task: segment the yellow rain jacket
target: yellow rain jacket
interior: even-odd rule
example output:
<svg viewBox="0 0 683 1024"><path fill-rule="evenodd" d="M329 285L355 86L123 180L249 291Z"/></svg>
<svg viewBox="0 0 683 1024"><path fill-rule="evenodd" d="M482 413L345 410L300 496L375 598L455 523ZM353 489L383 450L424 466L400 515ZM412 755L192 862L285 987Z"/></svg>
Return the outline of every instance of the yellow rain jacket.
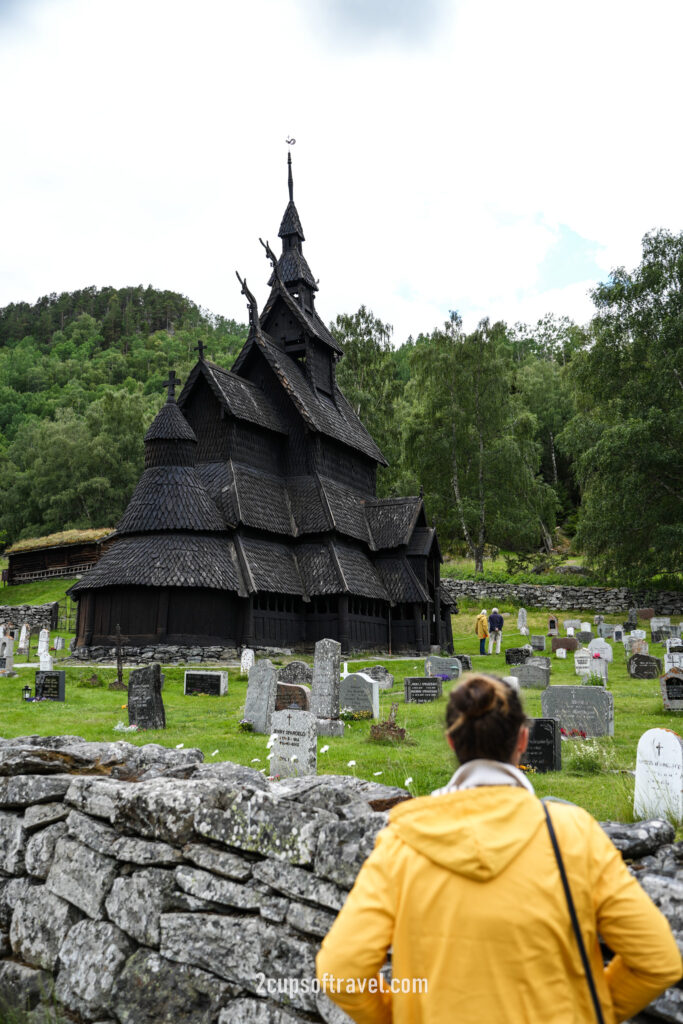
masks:
<svg viewBox="0 0 683 1024"><path fill-rule="evenodd" d="M593 1024L595 1016L540 800L525 789L507 786L485 786L411 800L394 808L317 957L318 978L330 997L359 1024ZM629 1018L682 976L681 958L667 922L625 866L622 857L594 819L579 807L554 803L549 806L607 1024ZM394 987L414 989L396 994L370 990L381 986L377 976L391 946ZM604 970L597 937L598 932L616 955Z"/></svg>
<svg viewBox="0 0 683 1024"><path fill-rule="evenodd" d="M486 639L489 635L489 630L488 621L486 615L481 614L477 616L475 623L475 633L479 639Z"/></svg>

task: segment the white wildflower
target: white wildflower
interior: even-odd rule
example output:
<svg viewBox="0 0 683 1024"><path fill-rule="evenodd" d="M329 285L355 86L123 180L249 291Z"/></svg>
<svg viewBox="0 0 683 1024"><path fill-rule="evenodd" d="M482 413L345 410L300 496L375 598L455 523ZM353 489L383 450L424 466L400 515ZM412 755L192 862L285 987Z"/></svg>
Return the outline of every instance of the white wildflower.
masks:
<svg viewBox="0 0 683 1024"><path fill-rule="evenodd" d="M267 743L267 748L265 749L270 749L273 744L277 738L277 734L273 733L274 734L271 734Z"/></svg>
<svg viewBox="0 0 683 1024"><path fill-rule="evenodd" d="M261 758L256 757L252 759L251 758L251 763L260 763Z"/></svg>
<svg viewBox="0 0 683 1024"><path fill-rule="evenodd" d="M324 744L320 749L320 754L325 753L330 749L328 744Z"/></svg>
<svg viewBox="0 0 683 1024"><path fill-rule="evenodd" d="M213 757L217 755L218 755L219 751L217 748L216 750L214 750L210 756Z"/></svg>
<svg viewBox="0 0 683 1024"><path fill-rule="evenodd" d="M409 776L409 777L406 778L404 782L404 786L408 787L413 782L413 778Z"/></svg>
<svg viewBox="0 0 683 1024"><path fill-rule="evenodd" d="M356 761L354 760L350 760L347 764L348 767L352 767L356 766Z"/></svg>
<svg viewBox="0 0 683 1024"><path fill-rule="evenodd" d="M181 743L177 744L175 749L180 749L184 748L184 743Z"/></svg>
<svg viewBox="0 0 683 1024"><path fill-rule="evenodd" d="M297 761L298 761L298 756L295 754L291 756L290 761L293 763Z"/></svg>
<svg viewBox="0 0 683 1024"><path fill-rule="evenodd" d="M381 771L377 771L372 774L375 776L380 776L384 773Z"/></svg>

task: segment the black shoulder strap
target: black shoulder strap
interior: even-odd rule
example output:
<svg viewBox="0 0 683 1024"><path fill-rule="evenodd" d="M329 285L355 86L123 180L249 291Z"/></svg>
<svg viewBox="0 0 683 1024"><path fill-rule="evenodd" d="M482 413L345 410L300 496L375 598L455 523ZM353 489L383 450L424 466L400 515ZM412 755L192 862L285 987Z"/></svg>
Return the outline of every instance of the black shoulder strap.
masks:
<svg viewBox="0 0 683 1024"><path fill-rule="evenodd" d="M552 822L546 805L543 802L543 808L550 837L557 863L571 919L572 924L593 1003L598 1024L604 1024L604 1019L600 1002L595 986L593 975L581 932L563 861Z"/></svg>

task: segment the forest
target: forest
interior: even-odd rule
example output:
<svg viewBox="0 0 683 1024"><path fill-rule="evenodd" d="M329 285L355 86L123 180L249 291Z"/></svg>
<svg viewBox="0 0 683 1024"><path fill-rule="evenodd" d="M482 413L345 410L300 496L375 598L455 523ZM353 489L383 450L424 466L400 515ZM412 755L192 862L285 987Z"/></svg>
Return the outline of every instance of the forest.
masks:
<svg viewBox="0 0 683 1024"><path fill-rule="evenodd" d="M399 343L390 327L365 306L351 314L339 314L330 326L345 352L337 370L339 384L390 462L378 477L380 496L423 493L428 513L438 527L443 550L470 556L477 570L501 549L525 565L540 551L550 557L559 528L606 583L680 585L683 556L681 449L683 440L683 236L660 230L644 237L641 263L633 270L618 268L592 292L596 312L587 326L550 314L534 325L483 322L467 333L455 308L441 327ZM211 314L180 294L139 286L119 289L93 287L0 308L0 541L7 543L71 528L114 526L126 506L142 470L144 432L163 401L163 382L170 367L185 381L203 341L207 358L229 368L247 337L247 326Z"/></svg>

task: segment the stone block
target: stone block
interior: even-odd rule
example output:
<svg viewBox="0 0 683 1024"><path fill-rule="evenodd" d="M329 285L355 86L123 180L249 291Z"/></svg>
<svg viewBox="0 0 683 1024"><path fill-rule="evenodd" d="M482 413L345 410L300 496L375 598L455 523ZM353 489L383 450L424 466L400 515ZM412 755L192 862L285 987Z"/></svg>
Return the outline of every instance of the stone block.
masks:
<svg viewBox="0 0 683 1024"><path fill-rule="evenodd" d="M89 917L96 919L102 917L105 898L110 890L117 872L117 864L114 859L107 857L68 837L62 837L57 842L51 867L46 880L46 885L49 891L78 907Z"/></svg>
<svg viewBox="0 0 683 1024"><path fill-rule="evenodd" d="M25 852L27 841L27 835L23 827L23 817L16 813L0 811L0 874L11 875L20 875L24 873L25 857Z"/></svg>
<svg viewBox="0 0 683 1024"><path fill-rule="evenodd" d="M69 1010L91 1021L107 1016L112 1007L112 994L114 986L125 963L134 952L135 946L122 931L110 922L85 920L75 925L69 932L61 946L59 954L60 967L55 988L55 996Z"/></svg>
<svg viewBox="0 0 683 1024"><path fill-rule="evenodd" d="M316 875L330 880L347 889L351 889L360 868L373 849L376 835L387 823L386 814L377 813L349 821L335 822L324 825L319 834L315 856L314 868Z"/></svg>
<svg viewBox="0 0 683 1024"><path fill-rule="evenodd" d="M59 839L67 833L66 821L60 821L37 832L29 838L26 849L25 858L25 867L29 875L41 879L46 879L54 859L56 845Z"/></svg>
<svg viewBox="0 0 683 1024"><path fill-rule="evenodd" d="M31 966L51 971L55 970L60 946L70 929L84 917L79 910L71 904L46 890L45 886L31 886L17 903L11 922L10 937L13 951L17 957Z"/></svg>
<svg viewBox="0 0 683 1024"><path fill-rule="evenodd" d="M229 1014L233 1005L232 998L238 991L236 987L218 979L215 974L169 960L154 951L139 949L126 963L114 987L111 1001L113 1011L120 1024L204 1024L213 1024L221 1007L227 1004ZM239 1018L231 1017L232 1024L236 1024Z"/></svg>
<svg viewBox="0 0 683 1024"><path fill-rule="evenodd" d="M175 887L174 871L157 868L148 868L134 873L127 877L119 877L114 882L105 904L108 917L114 923L126 934L139 943L147 946L158 947L160 940L159 922L161 913L175 908L172 897Z"/></svg>

